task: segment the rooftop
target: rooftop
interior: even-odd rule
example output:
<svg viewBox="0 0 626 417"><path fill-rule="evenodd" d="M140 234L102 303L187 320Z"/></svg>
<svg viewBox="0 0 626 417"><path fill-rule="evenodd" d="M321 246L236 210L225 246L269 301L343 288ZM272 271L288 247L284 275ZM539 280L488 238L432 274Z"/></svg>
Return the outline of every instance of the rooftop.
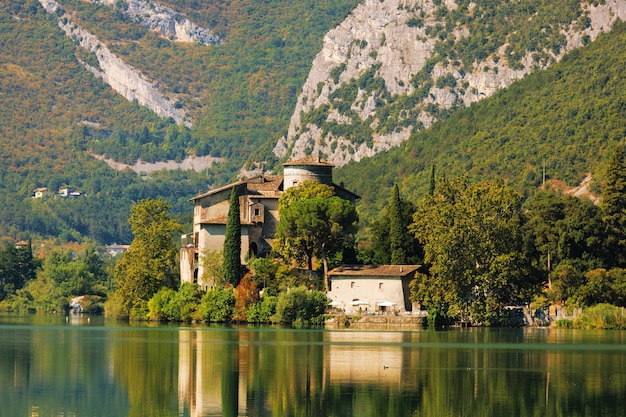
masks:
<svg viewBox="0 0 626 417"><path fill-rule="evenodd" d="M399 277L408 275L416 272L422 265L347 265L337 267L328 272L329 275L340 276L380 276Z"/></svg>

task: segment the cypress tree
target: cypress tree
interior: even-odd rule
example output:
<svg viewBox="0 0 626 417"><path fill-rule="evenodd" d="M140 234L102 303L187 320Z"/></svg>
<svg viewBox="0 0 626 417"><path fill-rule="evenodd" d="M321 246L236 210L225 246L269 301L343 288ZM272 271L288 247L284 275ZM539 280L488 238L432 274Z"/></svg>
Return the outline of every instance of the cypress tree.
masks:
<svg viewBox="0 0 626 417"><path fill-rule="evenodd" d="M390 227L389 238L390 242L391 264L398 265L407 264L407 254L403 243L408 233L404 224L402 216L402 204L399 193L399 188L397 184L395 184L392 191L392 195L390 201L389 211Z"/></svg>
<svg viewBox="0 0 626 417"><path fill-rule="evenodd" d="M435 188L436 184L435 175L435 164L433 163L431 168L431 172L429 188L429 195L434 195Z"/></svg>
<svg viewBox="0 0 626 417"><path fill-rule="evenodd" d="M603 220L607 228L607 238L606 240L608 253L612 254L611 258L613 266L622 267L626 266L626 165L624 151L624 145L619 144L614 150L607 166L606 175L606 180L602 190L602 197L600 205Z"/></svg>
<svg viewBox="0 0 626 417"><path fill-rule="evenodd" d="M238 192L235 185L231 192L228 216L226 225L224 246L223 267L225 280L235 286L237 286L241 277L241 235L240 208Z"/></svg>

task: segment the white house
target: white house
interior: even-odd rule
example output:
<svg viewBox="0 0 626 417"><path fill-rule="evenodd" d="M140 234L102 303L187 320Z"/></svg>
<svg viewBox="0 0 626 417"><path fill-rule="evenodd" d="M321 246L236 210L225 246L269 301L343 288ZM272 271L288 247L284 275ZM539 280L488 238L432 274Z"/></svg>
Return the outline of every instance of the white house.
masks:
<svg viewBox="0 0 626 417"><path fill-rule="evenodd" d="M414 307L409 298L409 284L419 269L420 265L383 265L379 266L367 265L352 265L337 267L328 272L331 284L328 294L332 306L350 312L385 312L394 311L403 312L413 311Z"/></svg>

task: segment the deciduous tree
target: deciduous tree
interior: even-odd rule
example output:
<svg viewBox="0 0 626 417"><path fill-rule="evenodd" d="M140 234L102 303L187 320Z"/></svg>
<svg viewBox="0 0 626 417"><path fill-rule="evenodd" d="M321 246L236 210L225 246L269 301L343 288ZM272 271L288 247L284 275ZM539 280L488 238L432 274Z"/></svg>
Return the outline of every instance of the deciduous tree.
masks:
<svg viewBox="0 0 626 417"><path fill-rule="evenodd" d="M335 196L330 198L320 197L311 198L294 202L280 213L280 219L277 231L275 245L276 250L286 258L290 257L300 262L305 263L310 271L313 267L313 259L317 258L323 261L325 277L328 270L328 257L345 246L345 240L352 240L357 227L358 217L355 207L348 201ZM326 289L328 290L328 283L325 278Z"/></svg>
<svg viewBox="0 0 626 417"><path fill-rule="evenodd" d="M423 275L412 283L412 298L448 316L474 320L488 325L494 323L501 309L507 305L524 301L527 296L528 287L534 283L528 277L532 277L522 244L522 229L521 196L500 181L489 181L471 185L466 178L459 177L451 180L442 180L438 182L433 196L427 195L420 201L411 230L424 246L425 262L429 268L429 275Z"/></svg>
<svg viewBox="0 0 626 417"><path fill-rule="evenodd" d="M132 207L129 221L134 237L128 251L124 252L116 266L114 275L116 283L116 287L114 295L114 305L108 304L115 309L109 312L122 317L145 318L148 300L163 287L175 289L178 285L179 275L177 260L177 250L173 240L173 234L182 230L180 224L168 216L169 204L163 200L142 200L136 205Z"/></svg>

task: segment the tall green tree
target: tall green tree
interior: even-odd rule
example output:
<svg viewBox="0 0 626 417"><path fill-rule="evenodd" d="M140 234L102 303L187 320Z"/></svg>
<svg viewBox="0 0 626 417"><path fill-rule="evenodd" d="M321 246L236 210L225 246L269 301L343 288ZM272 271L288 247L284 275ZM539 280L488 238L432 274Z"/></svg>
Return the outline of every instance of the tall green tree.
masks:
<svg viewBox="0 0 626 417"><path fill-rule="evenodd" d="M225 233L225 237L223 257L223 268L225 281L237 287L242 274L241 257L241 234L240 211L240 207L238 191L235 185L231 192L229 209Z"/></svg>
<svg viewBox="0 0 626 417"><path fill-rule="evenodd" d="M131 214L128 221L131 227L134 237L128 250L122 254L120 259L116 265L114 276L116 286L112 302L108 306L108 314L128 318L145 319L147 312L147 302L154 294L162 288L168 288L177 289L179 280L179 272L177 260L178 252L173 239L173 234L182 231L181 225L170 217L168 213L170 206L165 200L143 200L131 208Z"/></svg>
<svg viewBox="0 0 626 417"><path fill-rule="evenodd" d="M7 245L0 250L0 300L2 300L7 296L14 294L18 290L22 288L27 282L35 278L36 270L38 264L32 255L32 247L30 241L29 244L23 247L16 247L13 245Z"/></svg>
<svg viewBox="0 0 626 417"><path fill-rule="evenodd" d="M298 186L289 188L280 196L279 203L279 212L286 209L294 202L316 197L323 197L327 198L336 195L333 187L329 185L320 183L312 180L306 180L301 183Z"/></svg>
<svg viewBox="0 0 626 417"><path fill-rule="evenodd" d="M606 170L606 178L602 188L602 195L600 206L602 212L602 216L607 228L607 243L609 250L613 255L613 262L612 266L622 267L626 266L626 172L625 149L623 144L619 144L614 150L608 163Z"/></svg>
<svg viewBox="0 0 626 417"><path fill-rule="evenodd" d="M275 240L275 249L286 258L291 258L307 265L308 269L312 270L314 258L320 259L323 264L325 277L327 277L329 257L336 253L346 246L347 241L353 241L358 221L358 215L354 206L348 201L335 196L330 198L318 197L297 201L281 212ZM327 278L325 278L326 291L330 288Z"/></svg>
<svg viewBox="0 0 626 417"><path fill-rule="evenodd" d="M412 299L446 316L473 320L488 325L496 323L500 311L507 305L527 301L534 282L529 277L535 276L530 269L523 246L522 227L521 196L500 181L487 181L471 185L466 178L459 177L449 180L443 179L438 182L433 196L426 195L419 203L410 229L424 246L426 264L429 268L429 273L421 276L412 283Z"/></svg>
<svg viewBox="0 0 626 417"><path fill-rule="evenodd" d="M368 232L371 240L371 257L368 261L380 264L414 264L421 263L423 259L423 252L420 243L407 228L413 221L413 215L416 209L415 205L409 201L402 198L397 185L393 187L388 206L383 209L379 217L370 224Z"/></svg>

